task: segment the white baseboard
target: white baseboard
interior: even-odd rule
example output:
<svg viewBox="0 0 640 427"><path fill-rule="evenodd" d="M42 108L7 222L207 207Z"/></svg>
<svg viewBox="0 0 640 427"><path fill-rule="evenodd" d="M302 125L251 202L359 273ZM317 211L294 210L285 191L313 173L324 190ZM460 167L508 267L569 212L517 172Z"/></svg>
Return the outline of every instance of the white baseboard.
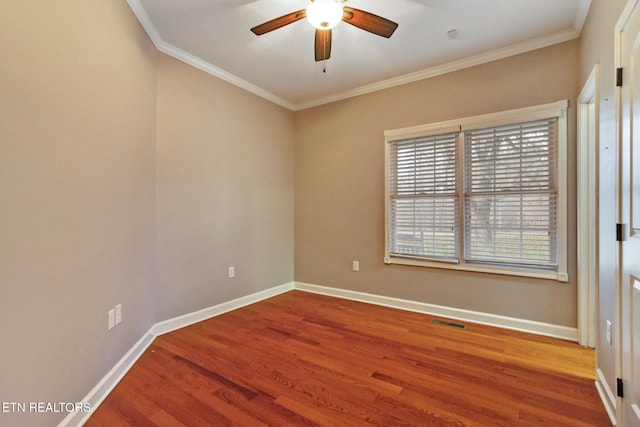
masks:
<svg viewBox="0 0 640 427"><path fill-rule="evenodd" d="M263 300L294 289L294 284L291 282L286 284L274 287L194 312L171 319L157 323L150 328L140 339L81 401L90 405L90 410L86 412L71 412L57 427L82 426L119 382L154 340L158 336L225 313Z"/></svg>
<svg viewBox="0 0 640 427"><path fill-rule="evenodd" d="M294 289L394 308L509 329L577 341L578 336L577 329L527 320L441 306L425 303L353 291L298 282L290 282L194 312L154 324L111 370L81 401L90 404L91 410L87 412L70 413L57 427L82 426L154 340L158 336L225 313L272 297ZM611 411L603 398L610 417ZM596 382L602 398L601 386ZM607 388L606 381L600 381ZM615 409L615 398L613 404Z"/></svg>
<svg viewBox="0 0 640 427"><path fill-rule="evenodd" d="M596 371L596 378L595 385L598 393L608 415L611 421L613 426L617 426L616 415L616 398L607 381L605 377L603 372L598 368Z"/></svg>
<svg viewBox="0 0 640 427"><path fill-rule="evenodd" d="M94 411L104 400L149 346L155 338L150 329L143 336L118 362L86 396L80 401L90 405L90 410L87 412L70 412L57 427L76 426L82 426L89 418Z"/></svg>
<svg viewBox="0 0 640 427"><path fill-rule="evenodd" d="M294 287L299 290L368 303L389 307L475 323L547 336L578 342L578 333L577 328L563 326L492 314L448 307L366 293L322 286L299 282L295 282Z"/></svg>
<svg viewBox="0 0 640 427"><path fill-rule="evenodd" d="M151 328L154 335L158 336L199 322L254 303L267 299L294 289L294 284L292 282L281 285L261 291L223 303L157 323Z"/></svg>

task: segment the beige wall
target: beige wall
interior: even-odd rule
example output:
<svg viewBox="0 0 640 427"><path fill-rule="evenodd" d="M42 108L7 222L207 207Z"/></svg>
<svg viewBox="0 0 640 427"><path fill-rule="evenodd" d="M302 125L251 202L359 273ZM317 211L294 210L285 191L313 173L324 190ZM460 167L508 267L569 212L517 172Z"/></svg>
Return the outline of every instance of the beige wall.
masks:
<svg viewBox="0 0 640 427"><path fill-rule="evenodd" d="M155 322L293 281L294 113L156 52L126 3L101 0L52 3L4 2L0 14L0 292L0 340L0 402L79 402ZM0 413L0 425L54 425L67 414L22 415ZM123 324L107 332L107 311L119 303L123 305ZM236 267L236 278L227 279L228 266Z"/></svg>
<svg viewBox="0 0 640 427"><path fill-rule="evenodd" d="M597 341L598 357L598 366L605 376L611 390L616 390L616 374L615 370L616 356L615 347L607 343L605 332L607 319L613 323L614 331L618 330L616 308L616 251L618 245L615 241L616 207L616 180L617 150L615 108L615 90L614 71L616 66L614 56L615 48L614 27L626 3L626 0L593 0L582 34L580 46L580 56L579 81L581 86L585 83L594 66L599 63L600 77L599 87L600 95L600 127L598 156L599 160L599 198L600 248L599 246L600 271L598 295L598 317L600 334Z"/></svg>
<svg viewBox="0 0 640 427"><path fill-rule="evenodd" d="M158 229L157 264L157 287L158 319L165 319L293 281L293 207L294 179L293 161L294 114L289 111L167 56L159 53L158 63L157 216ZM228 279L228 266L235 266L236 278Z"/></svg>
<svg viewBox="0 0 640 427"><path fill-rule="evenodd" d="M298 281L531 320L576 327L575 160L575 100L577 96L578 41L571 41L558 45L437 77L299 112L296 117L295 277ZM570 99L568 163L569 189L569 283L474 273L383 264L384 248L384 130L404 127L552 102L562 99ZM351 271L351 260L360 260L360 273Z"/></svg>
<svg viewBox="0 0 640 427"><path fill-rule="evenodd" d="M64 2L3 0L0 9L0 343L0 402L76 402L85 396L154 322L153 301L155 231L155 51L125 2L108 0L69 0ZM0 413L0 425L52 426L65 416L55 413L22 416ZM124 323L107 332L107 310L120 302L123 306Z"/></svg>
<svg viewBox="0 0 640 427"><path fill-rule="evenodd" d="M383 184L384 130L569 99L572 105L569 123L569 223L575 224L575 97L593 62L611 55L599 38L611 33L608 0L594 0L594 7L606 17L589 18L583 42L573 41L514 57L356 98L293 113L157 52L124 2L71 0L60 3L5 0L0 11L0 324L0 401L78 401L92 388L153 323L294 280L563 325L576 326L575 231L571 225L569 237L570 283L409 267L383 265ZM54 425L64 414L27 416L0 414L0 424ZM110 332L106 330L106 311L118 303L123 303L124 322ZM351 260L360 260L360 273L351 272ZM227 279L227 268L234 265L237 278Z"/></svg>

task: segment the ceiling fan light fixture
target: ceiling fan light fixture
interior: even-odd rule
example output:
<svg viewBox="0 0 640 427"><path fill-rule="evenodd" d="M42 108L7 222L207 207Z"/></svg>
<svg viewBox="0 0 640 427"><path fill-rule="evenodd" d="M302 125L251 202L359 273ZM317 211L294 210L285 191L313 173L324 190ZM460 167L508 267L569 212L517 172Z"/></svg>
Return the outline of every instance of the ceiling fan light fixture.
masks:
<svg viewBox="0 0 640 427"><path fill-rule="evenodd" d="M306 8L306 16L310 23L316 28L322 30L326 30L334 28L342 20L343 14L343 7L336 0L315 0Z"/></svg>

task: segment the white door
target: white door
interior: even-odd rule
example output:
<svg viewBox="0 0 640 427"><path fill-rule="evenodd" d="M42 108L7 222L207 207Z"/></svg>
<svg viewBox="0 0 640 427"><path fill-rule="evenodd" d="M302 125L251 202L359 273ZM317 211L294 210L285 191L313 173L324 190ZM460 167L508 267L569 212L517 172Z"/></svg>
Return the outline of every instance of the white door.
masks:
<svg viewBox="0 0 640 427"><path fill-rule="evenodd" d="M623 225L621 232L622 241L621 245L620 286L619 300L621 329L621 375L623 382L623 398L619 400L622 409L618 414L624 426L640 426L640 0L630 0L618 25L620 31L619 48L620 55L618 62L622 67L623 80L620 92L620 151L619 162L620 220Z"/></svg>

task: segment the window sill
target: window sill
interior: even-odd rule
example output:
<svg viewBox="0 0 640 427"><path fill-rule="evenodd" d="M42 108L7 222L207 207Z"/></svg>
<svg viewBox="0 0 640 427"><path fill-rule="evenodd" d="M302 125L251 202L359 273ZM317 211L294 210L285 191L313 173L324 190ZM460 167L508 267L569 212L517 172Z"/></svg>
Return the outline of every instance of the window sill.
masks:
<svg viewBox="0 0 640 427"><path fill-rule="evenodd" d="M490 266L470 264L462 264L447 262L443 262L423 260L413 258L395 257L385 257L384 264L392 264L434 268L463 271L477 272L491 274L507 275L533 278L555 280L559 282L568 282L568 274L563 272L549 271L521 268L507 268L495 266Z"/></svg>

